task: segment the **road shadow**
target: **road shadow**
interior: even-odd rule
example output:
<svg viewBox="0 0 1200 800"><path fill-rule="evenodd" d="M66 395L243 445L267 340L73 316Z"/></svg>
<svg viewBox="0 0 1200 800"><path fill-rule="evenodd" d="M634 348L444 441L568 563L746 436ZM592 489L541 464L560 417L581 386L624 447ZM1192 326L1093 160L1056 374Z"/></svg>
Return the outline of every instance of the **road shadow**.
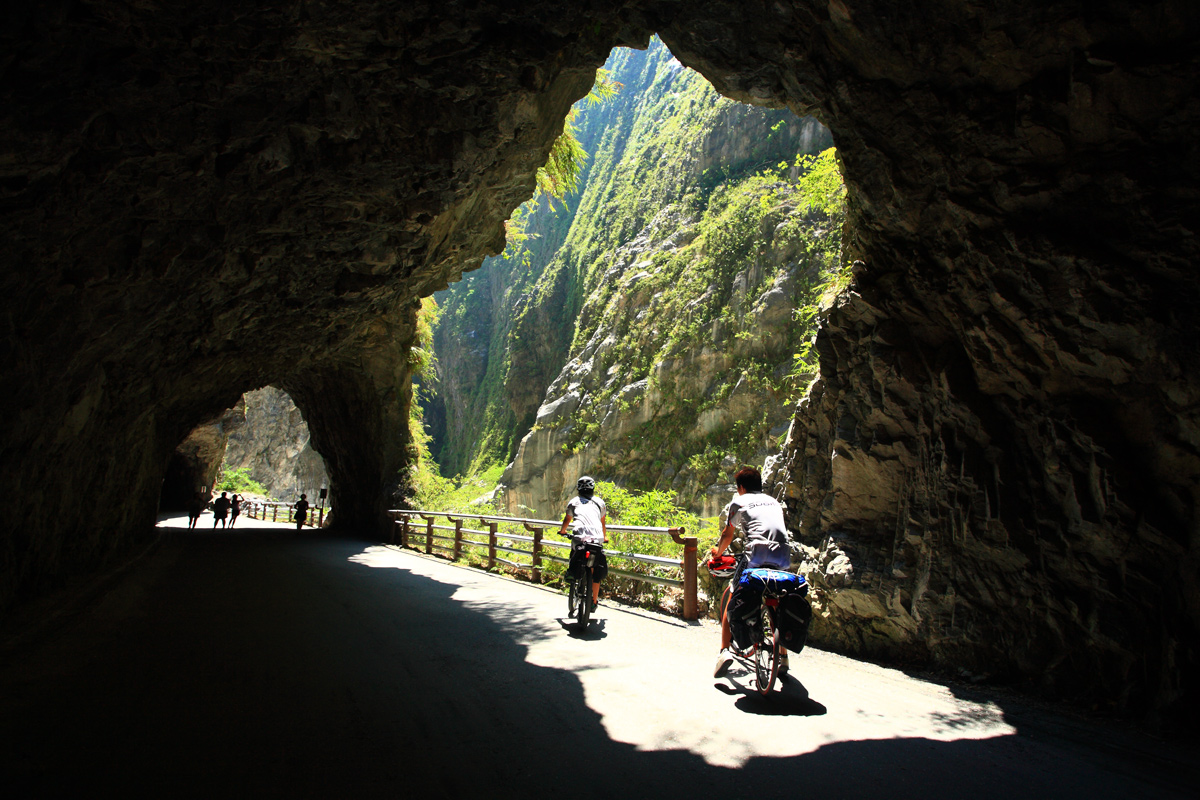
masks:
<svg viewBox="0 0 1200 800"><path fill-rule="evenodd" d="M915 737L833 742L793 757L751 757L737 768L716 765L673 744L649 751L611 738L573 671L528 662L528 634L519 630L521 611L497 620L457 594L460 587L406 568L369 568L361 540L313 536L302 546L281 546L276 533L247 531L240 537L180 534L131 573L69 635L0 668L0 771L6 786L37 787L25 797L93 796L98 788L138 796L348 797L429 796L525 797L568 785L581 798L741 796L755 787L799 787L817 796L893 798L1179 796L1179 787L1118 770L1085 754L1011 736L943 741ZM826 712L791 678L776 695L756 699L741 685L724 689L748 715L784 714L800 718ZM711 736L736 738L738 732L713 730Z"/></svg>
<svg viewBox="0 0 1200 800"><path fill-rule="evenodd" d="M765 696L757 691L753 672L736 661L727 670L723 681L714 682L714 688L726 695L739 698L733 703L737 709L749 714L768 716L821 716L827 713L826 706L810 698L807 688L796 678L790 674L778 679L773 691Z"/></svg>
<svg viewBox="0 0 1200 800"><path fill-rule="evenodd" d="M573 618L555 618L560 626L571 638L586 641L598 641L608 637L605 631L606 619L592 617L586 629L580 629L578 622Z"/></svg>

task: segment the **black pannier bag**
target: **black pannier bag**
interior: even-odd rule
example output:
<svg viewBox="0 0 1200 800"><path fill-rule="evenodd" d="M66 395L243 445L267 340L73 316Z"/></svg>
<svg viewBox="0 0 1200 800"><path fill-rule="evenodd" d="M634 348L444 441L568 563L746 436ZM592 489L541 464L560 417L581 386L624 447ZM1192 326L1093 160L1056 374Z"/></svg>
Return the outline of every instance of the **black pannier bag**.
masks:
<svg viewBox="0 0 1200 800"><path fill-rule="evenodd" d="M744 587L734 593L730 601L727 611L733 642L740 651L748 650L761 634L761 593Z"/></svg>
<svg viewBox="0 0 1200 800"><path fill-rule="evenodd" d="M799 591L787 594L781 598L776 615L776 623L779 629L781 643L789 650L798 654L805 646L812 614L811 607L804 593Z"/></svg>

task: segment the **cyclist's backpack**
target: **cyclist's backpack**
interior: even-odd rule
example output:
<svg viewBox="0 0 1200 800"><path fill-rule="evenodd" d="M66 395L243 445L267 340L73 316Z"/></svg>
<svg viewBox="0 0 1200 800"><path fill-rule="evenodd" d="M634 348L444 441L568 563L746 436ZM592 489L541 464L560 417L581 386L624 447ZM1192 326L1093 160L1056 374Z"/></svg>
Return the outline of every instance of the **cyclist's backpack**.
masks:
<svg viewBox="0 0 1200 800"><path fill-rule="evenodd" d="M761 629L761 593L750 588L739 588L731 597L727 611L733 642L739 650L747 650L759 637Z"/></svg>
<svg viewBox="0 0 1200 800"><path fill-rule="evenodd" d="M781 643L788 649L796 653L800 652L805 645L812 614L811 607L805 596L806 592L796 591L781 597L778 608L776 618L780 634Z"/></svg>

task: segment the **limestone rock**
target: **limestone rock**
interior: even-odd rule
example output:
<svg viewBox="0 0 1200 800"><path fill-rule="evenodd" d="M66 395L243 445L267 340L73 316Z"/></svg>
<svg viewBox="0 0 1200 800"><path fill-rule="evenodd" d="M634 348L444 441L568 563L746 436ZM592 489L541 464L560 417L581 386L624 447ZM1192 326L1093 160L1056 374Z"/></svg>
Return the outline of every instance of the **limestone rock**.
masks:
<svg viewBox="0 0 1200 800"><path fill-rule="evenodd" d="M224 470L248 468L250 477L262 484L271 497L289 499L304 493L316 498L319 489L329 486L322 458L311 446L309 430L301 412L286 393L272 386L246 393L244 397L245 424L230 435L224 454Z"/></svg>

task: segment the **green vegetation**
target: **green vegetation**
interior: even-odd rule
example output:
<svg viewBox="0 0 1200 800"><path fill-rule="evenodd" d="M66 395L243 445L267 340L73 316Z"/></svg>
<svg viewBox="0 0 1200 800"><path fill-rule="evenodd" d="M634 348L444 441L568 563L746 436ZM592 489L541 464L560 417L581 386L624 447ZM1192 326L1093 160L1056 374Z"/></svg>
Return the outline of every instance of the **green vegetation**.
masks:
<svg viewBox="0 0 1200 800"><path fill-rule="evenodd" d="M214 488L214 492L224 491L242 494L247 493L266 496L266 491L262 485L250 477L250 467L241 467L224 472L218 480Z"/></svg>
<svg viewBox="0 0 1200 800"><path fill-rule="evenodd" d="M700 76L681 67L657 39L647 51L616 50L605 68L625 89L601 105L580 104L566 128L593 157L584 163L576 158L578 196L563 195L561 205L528 203L514 215L507 251L438 296L443 311L432 340L443 365L437 398L445 403L445 429L430 446L446 474L467 475L428 489L426 497L475 492L474 479L512 460L550 385L573 356L593 366L564 450L567 454L593 447L595 475L620 476L630 490L657 492L677 503L674 487L720 481L722 462L754 462L778 446L780 417L805 386L813 368L812 338L817 310L846 280L840 249L845 199L836 157L827 138L787 112L745 107L719 96ZM770 330L759 330L756 302L770 294L785 297L784 317ZM615 409L622 417L637 414L638 424L617 442L605 420ZM623 391L644 380L641 395Z"/></svg>

